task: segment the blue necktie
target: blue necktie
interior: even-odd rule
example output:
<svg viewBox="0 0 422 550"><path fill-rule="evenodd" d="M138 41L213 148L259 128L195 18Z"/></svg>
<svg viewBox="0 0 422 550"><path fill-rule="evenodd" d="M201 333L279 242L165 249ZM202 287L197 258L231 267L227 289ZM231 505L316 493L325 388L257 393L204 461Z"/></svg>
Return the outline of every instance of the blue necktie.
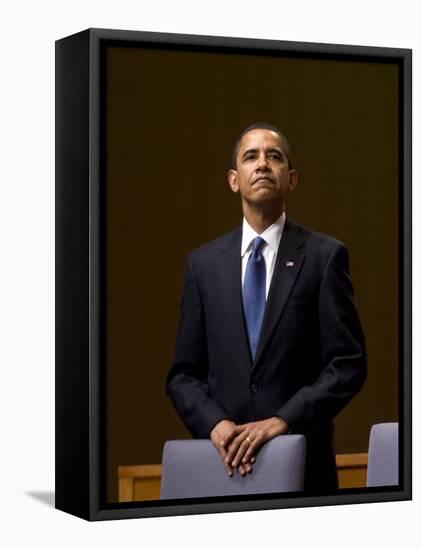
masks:
<svg viewBox="0 0 422 550"><path fill-rule="evenodd" d="M256 351L263 318L265 309L266 297L266 270L265 261L260 249L265 242L261 237L256 237L253 242L253 247L252 252L249 257L246 269L243 287L243 299L244 311L252 357L255 360Z"/></svg>

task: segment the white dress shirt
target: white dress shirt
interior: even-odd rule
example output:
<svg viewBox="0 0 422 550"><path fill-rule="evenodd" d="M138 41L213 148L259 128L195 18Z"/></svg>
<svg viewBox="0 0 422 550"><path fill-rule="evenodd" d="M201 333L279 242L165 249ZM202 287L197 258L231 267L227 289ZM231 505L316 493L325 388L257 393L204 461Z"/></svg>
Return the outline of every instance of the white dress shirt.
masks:
<svg viewBox="0 0 422 550"><path fill-rule="evenodd" d="M266 267L266 299L267 299L275 264L276 257L286 218L285 211L281 216L269 227L260 235L253 230L244 217L243 221L241 251L242 265L242 288L243 286L247 263L252 250L252 241L258 236L262 238L266 243L262 245L260 250L264 258Z"/></svg>

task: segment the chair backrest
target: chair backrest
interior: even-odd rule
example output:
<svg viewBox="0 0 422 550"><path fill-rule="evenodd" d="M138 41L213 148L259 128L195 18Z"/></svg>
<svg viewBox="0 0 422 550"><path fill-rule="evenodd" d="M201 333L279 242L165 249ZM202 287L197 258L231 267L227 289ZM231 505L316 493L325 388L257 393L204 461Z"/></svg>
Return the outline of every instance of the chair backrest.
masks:
<svg viewBox="0 0 422 550"><path fill-rule="evenodd" d="M220 455L210 440L189 440L167 441L164 446L163 453L160 499L164 499L251 494L275 492L298 491L303 490L306 444L304 436L300 435L284 435L275 438L266 443L258 452L252 472L243 477L235 470L232 477L228 477Z"/></svg>
<svg viewBox="0 0 422 550"><path fill-rule="evenodd" d="M372 426L369 439L368 458L367 481L367 487L375 486L398 485L398 464L399 460L398 453L398 423L383 423Z"/></svg>

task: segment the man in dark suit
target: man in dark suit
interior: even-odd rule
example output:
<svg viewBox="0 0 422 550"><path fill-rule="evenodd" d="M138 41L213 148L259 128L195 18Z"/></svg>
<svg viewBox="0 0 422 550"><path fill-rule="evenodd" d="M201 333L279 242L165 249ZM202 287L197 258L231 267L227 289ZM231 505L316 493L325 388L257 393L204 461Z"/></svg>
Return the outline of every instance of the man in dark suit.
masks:
<svg viewBox="0 0 422 550"><path fill-rule="evenodd" d="M260 447L273 437L289 433L304 433L307 440L305 491L312 494L330 492L338 486L332 441L334 417L362 387L366 377L366 355L364 338L358 316L349 272L347 248L339 241L295 224L285 215L285 196L297 186L297 172L292 168L290 149L286 138L274 127L265 123L252 125L242 133L235 146L232 167L227 177L232 191L240 194L244 218L242 227L195 250L188 257L175 353L167 381L167 392L184 423L195 438L210 438L219 451L228 475L235 469L243 476L251 472Z"/></svg>

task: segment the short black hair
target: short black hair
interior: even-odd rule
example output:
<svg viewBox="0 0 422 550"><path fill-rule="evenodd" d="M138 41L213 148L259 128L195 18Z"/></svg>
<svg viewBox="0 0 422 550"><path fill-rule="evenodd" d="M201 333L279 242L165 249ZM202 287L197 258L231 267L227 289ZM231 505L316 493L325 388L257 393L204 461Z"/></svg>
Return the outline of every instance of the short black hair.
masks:
<svg viewBox="0 0 422 550"><path fill-rule="evenodd" d="M236 169L237 165L237 156L239 151L241 139L248 133L253 130L262 129L273 131L279 135L282 143L283 149L286 155L288 162L288 168L292 170L292 154L290 145L286 137L279 129L272 125L268 123L264 122L258 122L252 124L242 131L235 142L234 147L232 153L232 160L231 158L232 169Z"/></svg>

